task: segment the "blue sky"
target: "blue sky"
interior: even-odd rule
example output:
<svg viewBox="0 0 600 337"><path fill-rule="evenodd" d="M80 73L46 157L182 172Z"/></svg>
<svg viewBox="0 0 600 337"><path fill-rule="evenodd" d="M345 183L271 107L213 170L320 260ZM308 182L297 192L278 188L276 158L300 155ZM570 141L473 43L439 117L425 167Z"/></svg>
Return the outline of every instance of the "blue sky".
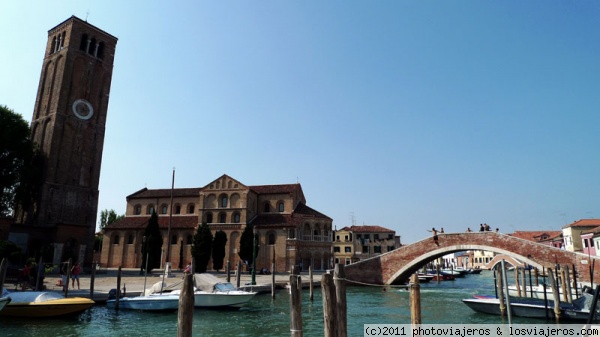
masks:
<svg viewBox="0 0 600 337"><path fill-rule="evenodd" d="M178 1L173 4L156 1L42 1L12 1L2 5L0 25L2 53L0 65L0 102L31 120L48 31L73 14L118 37L101 174L99 210L110 209L125 213L126 196L142 188L170 188L172 169L176 168L175 187L201 187L225 173L247 185L302 183L308 205L333 218L335 226L371 224L395 229L406 244L428 236L426 229L443 227L448 232L461 232L485 222L502 231L556 229L582 218L600 217L600 6L596 1L233 1L222 2Z"/></svg>

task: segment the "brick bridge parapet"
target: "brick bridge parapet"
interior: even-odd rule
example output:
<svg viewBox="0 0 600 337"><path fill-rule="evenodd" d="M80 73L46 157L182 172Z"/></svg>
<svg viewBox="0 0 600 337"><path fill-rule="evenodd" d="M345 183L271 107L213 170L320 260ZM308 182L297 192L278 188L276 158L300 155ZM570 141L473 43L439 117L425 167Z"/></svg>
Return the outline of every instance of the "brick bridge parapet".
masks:
<svg viewBox="0 0 600 337"><path fill-rule="evenodd" d="M577 272L577 281L590 282L590 259L598 259L581 253L575 253L563 250L547 245L541 244L507 235L493 232L475 232L471 233L456 233L438 234L438 244L431 237L412 244L404 246L390 252L345 266L345 275L350 284L399 284L408 279L410 275L420 269L425 264L450 253L469 250L481 250L504 254L540 269L545 268L555 268L556 264L570 266L574 265ZM594 273L594 280L600 280L600 268L595 268Z"/></svg>

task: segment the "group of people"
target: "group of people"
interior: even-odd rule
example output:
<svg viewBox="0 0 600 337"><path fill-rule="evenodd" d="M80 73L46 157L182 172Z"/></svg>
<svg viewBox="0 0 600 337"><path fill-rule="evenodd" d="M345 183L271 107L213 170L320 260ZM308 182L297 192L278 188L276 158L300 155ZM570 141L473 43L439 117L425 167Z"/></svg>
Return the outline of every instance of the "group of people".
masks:
<svg viewBox="0 0 600 337"><path fill-rule="evenodd" d="M479 232L482 232L491 231L491 227L485 223L486 224L480 224L480 227ZM470 228L467 228L466 232L473 232ZM497 233L499 232L499 228L496 228L495 231Z"/></svg>
<svg viewBox="0 0 600 337"><path fill-rule="evenodd" d="M81 268L78 262L74 263L69 272L69 262L63 262L60 269L61 279L59 279L57 286L61 286L64 287L68 286L68 282L67 275L69 275L72 282L72 288L74 289L76 282L77 284L77 289L80 289L80 281L79 276L81 272Z"/></svg>

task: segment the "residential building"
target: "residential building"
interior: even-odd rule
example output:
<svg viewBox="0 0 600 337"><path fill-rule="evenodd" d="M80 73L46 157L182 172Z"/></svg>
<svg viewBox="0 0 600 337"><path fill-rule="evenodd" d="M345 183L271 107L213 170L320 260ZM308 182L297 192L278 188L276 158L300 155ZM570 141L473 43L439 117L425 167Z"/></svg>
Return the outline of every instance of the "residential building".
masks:
<svg viewBox="0 0 600 337"><path fill-rule="evenodd" d="M562 228L565 249L572 252L582 252L584 247L583 246L581 235L582 232L590 231L596 227L600 226L600 219L581 219L570 224L566 225Z"/></svg>
<svg viewBox="0 0 600 337"><path fill-rule="evenodd" d="M206 222L214 233L221 230L227 234L225 264L228 259L234 269L240 259L238 254L241 232L249 225L254 227L259 239L259 248L256 261L257 268L270 268L273 260L276 264L276 271L290 270L293 265L302 265L304 269L312 266L314 270L323 270L331 268L332 254L332 219L306 205L306 200L300 184L247 186L225 174L205 186L197 188L159 189L152 190L145 188L127 196L126 217L104 228L101 264L107 267L140 267L142 259L141 252L144 231L153 212L157 212L159 223L163 238L163 260L169 255L169 261L174 268L183 268L191 258L192 239L199 224ZM169 230L170 223L170 237L166 237ZM171 192L174 198L171 204ZM211 269L212 261L207 266Z"/></svg>
<svg viewBox="0 0 600 337"><path fill-rule="evenodd" d="M370 225L356 226L354 225L349 227L345 227L335 232L334 237L335 240L333 245L334 253L334 262L347 264L352 263L385 253L389 252L401 246L400 236L396 236L393 230L379 226Z"/></svg>
<svg viewBox="0 0 600 337"><path fill-rule="evenodd" d="M597 256L600 251L600 226L587 231L583 231L581 234L582 246L583 248L582 253L593 256Z"/></svg>
<svg viewBox="0 0 600 337"><path fill-rule="evenodd" d="M562 248L562 231L556 231L547 230L543 231L516 231L508 235L530 241L539 243L553 246L558 248Z"/></svg>

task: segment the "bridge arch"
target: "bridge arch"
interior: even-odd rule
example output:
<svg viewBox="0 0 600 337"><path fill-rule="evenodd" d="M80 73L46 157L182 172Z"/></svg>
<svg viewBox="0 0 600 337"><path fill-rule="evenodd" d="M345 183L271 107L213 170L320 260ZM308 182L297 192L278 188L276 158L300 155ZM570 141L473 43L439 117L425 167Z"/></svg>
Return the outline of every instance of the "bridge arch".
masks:
<svg viewBox="0 0 600 337"><path fill-rule="evenodd" d="M408 245L378 256L345 266L346 279L350 282L373 284L395 284L407 279L413 273L426 263L444 255L454 252L470 250L484 250L506 255L538 268L554 268L555 264L566 265L574 265L578 274L578 280L585 282L591 280L588 267L591 259L598 259L584 254L570 252L553 247L495 232L476 232L474 233L453 233L439 234L437 244L430 238ZM595 270L594 279L600 279L600 270Z"/></svg>

